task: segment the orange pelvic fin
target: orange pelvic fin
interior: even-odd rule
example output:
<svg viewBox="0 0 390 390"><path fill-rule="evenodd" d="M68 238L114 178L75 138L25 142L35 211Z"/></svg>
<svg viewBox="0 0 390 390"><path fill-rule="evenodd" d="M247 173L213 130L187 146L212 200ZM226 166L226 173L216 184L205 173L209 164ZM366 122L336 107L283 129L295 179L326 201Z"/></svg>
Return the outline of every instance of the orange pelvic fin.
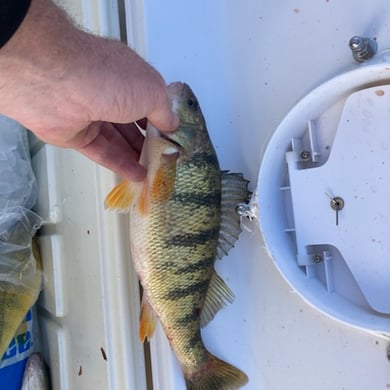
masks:
<svg viewBox="0 0 390 390"><path fill-rule="evenodd" d="M145 340L149 341L153 335L156 325L156 315L153 309L147 301L144 294L142 301L140 317L139 334L139 338L140 342L144 342Z"/></svg>

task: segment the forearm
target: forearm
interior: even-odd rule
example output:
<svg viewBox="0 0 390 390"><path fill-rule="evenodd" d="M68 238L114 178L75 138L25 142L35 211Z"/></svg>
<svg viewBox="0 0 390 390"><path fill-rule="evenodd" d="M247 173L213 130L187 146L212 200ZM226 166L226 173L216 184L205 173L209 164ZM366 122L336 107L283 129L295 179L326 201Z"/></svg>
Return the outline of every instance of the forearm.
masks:
<svg viewBox="0 0 390 390"><path fill-rule="evenodd" d="M18 29L10 39L0 50L0 112L18 120L30 128L34 129L42 127L41 118L36 118L32 113L37 105L50 107L61 111L61 107L56 107L56 102L61 100L61 96L65 95L69 92L61 89L68 85L69 78L74 77L78 67L75 63L80 55L72 48L81 48L83 34L75 28L61 10L49 0L32 0L29 11ZM46 112L47 117L55 112ZM69 108L63 106L64 110Z"/></svg>
<svg viewBox="0 0 390 390"><path fill-rule="evenodd" d="M46 139L45 132L51 132L52 138L56 120L50 116L57 116L67 122L67 128L84 128L89 122L100 120L125 123L151 115L160 105L166 112L168 107L164 81L157 71L150 66L135 53L120 42L97 37L77 29L59 8L49 0L32 0L29 11L19 28L9 41L0 50L0 112L17 120L34 131L39 130L41 138ZM61 134L61 141L51 139L51 143L64 144L64 138L71 139L72 135ZM34 115L41 107L48 107L44 118ZM26 84L30 87L26 94L22 95L26 90Z"/></svg>
<svg viewBox="0 0 390 390"><path fill-rule="evenodd" d="M136 163L142 141L130 123L145 118L161 131L171 131L177 126L177 119L172 112L164 81L160 74L133 51L121 42L91 35L75 27L63 11L50 0L32 0L28 12L17 30L5 45L0 48L0 113L13 118L35 133L41 139L57 146L74 148L100 164L130 178L141 180L146 172ZM116 124L128 124L123 127Z"/></svg>

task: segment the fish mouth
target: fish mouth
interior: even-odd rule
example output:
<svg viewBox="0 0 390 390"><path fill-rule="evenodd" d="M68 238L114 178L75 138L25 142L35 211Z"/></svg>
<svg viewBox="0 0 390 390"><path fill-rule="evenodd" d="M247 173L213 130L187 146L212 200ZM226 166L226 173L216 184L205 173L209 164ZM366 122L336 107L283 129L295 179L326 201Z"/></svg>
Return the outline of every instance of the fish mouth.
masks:
<svg viewBox="0 0 390 390"><path fill-rule="evenodd" d="M146 130L142 129L143 131L150 134L154 137L162 138L164 140L168 142L180 150L184 150L184 148L180 143L170 137L176 132L172 132L166 133L167 132L162 132L158 130L150 124L148 123Z"/></svg>
<svg viewBox="0 0 390 390"><path fill-rule="evenodd" d="M184 150L184 147L178 142L170 137L169 134L165 133L159 133L161 138L167 141L178 148L180 150Z"/></svg>
<svg viewBox="0 0 390 390"><path fill-rule="evenodd" d="M167 141L176 147L181 151L185 151L185 147L178 141L174 138L177 130L176 131L170 132L163 132L157 131L157 132L161 138ZM185 122L181 122L179 127L183 127L187 129L190 128L194 129L198 129L198 126L196 124Z"/></svg>

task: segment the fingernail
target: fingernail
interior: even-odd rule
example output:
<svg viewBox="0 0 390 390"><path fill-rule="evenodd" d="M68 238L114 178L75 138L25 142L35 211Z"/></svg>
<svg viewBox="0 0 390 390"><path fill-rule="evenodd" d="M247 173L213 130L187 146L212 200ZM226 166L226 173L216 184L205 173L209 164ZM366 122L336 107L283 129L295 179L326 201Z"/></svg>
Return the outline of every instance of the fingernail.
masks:
<svg viewBox="0 0 390 390"><path fill-rule="evenodd" d="M172 114L170 118L169 125L164 128L166 129L162 128L158 130L169 132L172 132L176 130L179 126L180 122L178 117L175 112L170 113Z"/></svg>
<svg viewBox="0 0 390 390"><path fill-rule="evenodd" d="M179 119L175 113L171 111L171 115L169 117L165 117L163 122L159 117L157 121L153 118L148 118L148 120L154 128L155 127L158 131L167 132L171 132L175 131L178 127L180 123Z"/></svg>
<svg viewBox="0 0 390 390"><path fill-rule="evenodd" d="M176 130L179 126L180 122L178 116L174 113L173 112L172 123L172 131Z"/></svg>

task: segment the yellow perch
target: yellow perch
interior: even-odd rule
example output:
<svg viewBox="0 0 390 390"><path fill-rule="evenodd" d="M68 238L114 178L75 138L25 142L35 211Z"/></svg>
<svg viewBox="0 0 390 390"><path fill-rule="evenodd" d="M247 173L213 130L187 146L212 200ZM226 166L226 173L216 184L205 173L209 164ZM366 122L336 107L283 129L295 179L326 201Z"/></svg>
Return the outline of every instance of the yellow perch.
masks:
<svg viewBox="0 0 390 390"><path fill-rule="evenodd" d="M189 86L183 83L173 83L167 87L172 100L173 108L180 120L179 128L173 133L160 133L149 125L139 163L147 168L147 176L144 182L138 183L123 181L112 190L106 199L106 207L123 212L130 212L130 240L131 252L137 273L144 290L140 320L140 339L150 338L154 331L156 317L160 320L171 346L179 361L189 390L236 390L249 381L243 372L211 354L205 347L201 337L200 328L208 323L220 308L233 300L233 294L214 270L214 259L223 257L234 244L241 230L239 216L236 212L236 205L248 199L247 181L241 175L220 170L217 157L207 131L206 125L197 100Z"/></svg>

